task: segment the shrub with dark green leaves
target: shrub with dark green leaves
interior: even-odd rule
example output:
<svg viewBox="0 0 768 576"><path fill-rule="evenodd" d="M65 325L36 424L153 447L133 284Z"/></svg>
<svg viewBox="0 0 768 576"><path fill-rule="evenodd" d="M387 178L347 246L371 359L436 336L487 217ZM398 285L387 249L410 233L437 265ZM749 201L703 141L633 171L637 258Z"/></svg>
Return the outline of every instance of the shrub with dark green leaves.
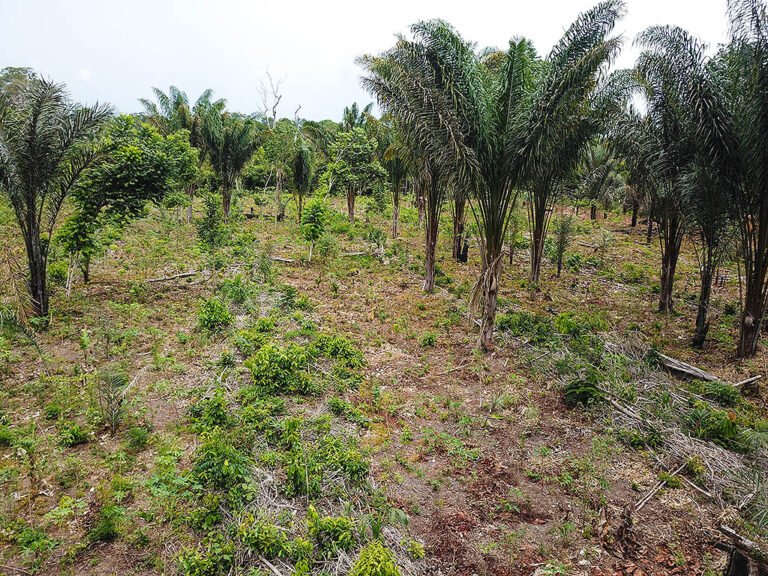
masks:
<svg viewBox="0 0 768 576"><path fill-rule="evenodd" d="M563 390L565 402L571 406L581 405L587 407L601 403L605 400L605 394L598 388L601 378L599 372L592 367L588 367L584 375L575 378L568 383Z"/></svg>
<svg viewBox="0 0 768 576"><path fill-rule="evenodd" d="M59 444L63 447L71 447L88 442L88 435L81 425L69 422L63 421L58 424L59 432Z"/></svg>
<svg viewBox="0 0 768 576"><path fill-rule="evenodd" d="M312 381L307 370L310 357L305 348L292 342L286 347L282 349L273 344L267 344L257 351L244 365L250 369L254 384L272 393L293 393L306 394L312 392Z"/></svg>
<svg viewBox="0 0 768 576"><path fill-rule="evenodd" d="M558 343L558 336L554 328L552 320L548 317L540 313L530 313L525 311L507 313L497 315L496 323L499 330L503 332L507 332L516 337L527 338L531 344L538 345L550 345Z"/></svg>
<svg viewBox="0 0 768 576"><path fill-rule="evenodd" d="M251 468L252 462L250 457L232 444L228 438L218 429L204 431L201 436L201 443L196 450L193 458L192 471L193 477L204 486L215 489L230 491L236 498L240 497L251 478Z"/></svg>
<svg viewBox="0 0 768 576"><path fill-rule="evenodd" d="M246 547L250 551L263 556L268 559L289 557L291 550L290 542L285 531L266 520L262 519L255 519L250 513L240 524L238 528L238 536L240 540Z"/></svg>
<svg viewBox="0 0 768 576"><path fill-rule="evenodd" d="M179 570L186 576L222 576L229 573L234 561L235 545L233 541L225 539L221 534L214 532L203 540L201 548L195 549L183 548L178 557L179 561Z"/></svg>
<svg viewBox="0 0 768 576"><path fill-rule="evenodd" d="M113 504L104 504L98 514L96 523L89 533L89 539L93 542L109 542L118 538L119 534L119 524L124 517L126 511L124 507Z"/></svg>
<svg viewBox="0 0 768 576"><path fill-rule="evenodd" d="M189 407L189 414L199 430L217 427L225 428L230 426L235 422L230 412L223 387L218 387L212 394L197 401Z"/></svg>
<svg viewBox="0 0 768 576"><path fill-rule="evenodd" d="M216 297L201 300L198 315L198 326L203 330L212 333L219 333L232 323L232 316L228 309L226 304Z"/></svg>
<svg viewBox="0 0 768 576"><path fill-rule="evenodd" d="M348 368L355 369L360 368L364 365L363 355L352 343L348 338L341 336L333 336L325 334L319 334L312 345L312 350L314 354L325 356L338 362Z"/></svg>

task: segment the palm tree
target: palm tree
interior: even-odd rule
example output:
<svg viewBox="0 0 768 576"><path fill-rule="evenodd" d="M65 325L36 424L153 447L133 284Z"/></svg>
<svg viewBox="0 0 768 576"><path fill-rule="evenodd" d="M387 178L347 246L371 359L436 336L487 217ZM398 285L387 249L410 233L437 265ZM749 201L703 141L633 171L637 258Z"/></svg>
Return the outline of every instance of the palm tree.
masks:
<svg viewBox="0 0 768 576"><path fill-rule="evenodd" d="M168 94L157 88L152 88L156 102L143 98L138 100L144 108L143 119L156 128L163 136L167 136L179 130L188 130L190 145L199 150L198 161L198 171L202 168L208 156L203 130L204 118L211 113L223 113L226 106L226 99L213 99L213 90L209 89L204 90L191 108L187 94L175 86L170 86ZM187 211L187 223L192 221L192 202L197 190L198 182L192 181L187 188L187 193L190 198L190 202Z"/></svg>
<svg viewBox="0 0 768 576"><path fill-rule="evenodd" d="M544 209L542 217L536 211L537 235L543 247L544 219L551 195L541 192L547 180L571 168L580 145L594 134L580 123L575 130L572 124L584 116L584 108L595 87L598 70L618 49L620 41L605 38L624 9L619 0L608 0L578 18L544 64L539 61L531 43L524 39L510 41L507 51L478 51L443 21L422 22L412 26L413 42L400 37L395 47L379 57L364 57L360 61L369 73L362 83L375 95L380 105L395 116L414 147L437 165L446 181L470 190L471 207L479 232L482 270L477 289L482 293L481 348L492 350L500 268L509 213L522 186L534 182Z"/></svg>
<svg viewBox="0 0 768 576"><path fill-rule="evenodd" d="M47 262L51 237L60 211L65 201L95 158L95 150L91 144L95 133L112 112L109 106L97 104L91 107L83 107L71 101L63 85L32 77L13 101L5 94L0 92L0 189L12 205L25 245L29 271L28 285L33 316L47 317L49 309L49 296L47 284Z"/></svg>
<svg viewBox="0 0 768 576"><path fill-rule="evenodd" d="M623 84L608 82L600 85L598 81L603 69L620 50L621 37L607 37L624 11L623 1L609 0L581 14L551 51L542 67L528 120L526 144L523 152L526 158L526 187L529 193L528 215L531 238L531 282L535 287L539 283L544 243L554 203L565 190L567 181L578 164L587 145L604 128L616 105L616 90L621 95Z"/></svg>
<svg viewBox="0 0 768 576"><path fill-rule="evenodd" d="M229 222L232 189L236 186L237 180L246 164L253 154L257 146L256 131L256 125L252 120L228 114L221 114L212 109L206 116L202 128L202 133L206 143L206 148L215 173L221 184L223 214L225 222Z"/></svg>
<svg viewBox="0 0 768 576"><path fill-rule="evenodd" d="M308 194L311 186L312 176L312 158L310 150L302 138L298 144L293 162L293 181L296 201L298 210L298 221L300 225L302 221L303 201Z"/></svg>
<svg viewBox="0 0 768 576"><path fill-rule="evenodd" d="M590 220L596 220L598 204L606 208L623 196L626 189L626 183L620 162L604 142L598 142L588 147L576 171L576 186L574 192L576 197L587 200L590 204Z"/></svg>
<svg viewBox="0 0 768 576"><path fill-rule="evenodd" d="M730 46L720 54L712 73L720 82L723 105L710 110L709 117L720 120L710 125L707 141L712 145L708 148L719 161L715 164L722 173L735 176L728 178L735 184L729 187L729 202L733 209L741 239L741 253L745 266L745 292L738 352L740 356L753 356L757 350L768 301L768 195L768 3L764 0L729 0L728 7L732 38Z"/></svg>

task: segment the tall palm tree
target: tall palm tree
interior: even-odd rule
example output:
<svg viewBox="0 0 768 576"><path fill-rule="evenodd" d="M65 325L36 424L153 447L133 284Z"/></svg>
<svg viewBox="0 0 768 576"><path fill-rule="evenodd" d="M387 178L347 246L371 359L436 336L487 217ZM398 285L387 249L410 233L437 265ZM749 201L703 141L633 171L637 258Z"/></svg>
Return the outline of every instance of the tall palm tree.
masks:
<svg viewBox="0 0 768 576"><path fill-rule="evenodd" d="M221 114L212 109L205 117L202 128L202 133L206 143L206 148L215 173L221 184L223 214L225 222L229 222L231 202L231 194L243 169L253 154L257 146L256 125L252 120L228 114Z"/></svg>
<svg viewBox="0 0 768 576"><path fill-rule="evenodd" d="M170 86L168 94L157 88L152 88L156 102L148 99L138 99L144 109L143 119L156 128L162 135L166 136L183 129L188 130L190 145L198 150L198 170L203 166L208 157L208 152L203 132L203 124L206 116L214 112L223 113L226 106L226 99L213 99L214 90L208 89L204 90L191 108L187 94L175 86ZM197 190L198 182L192 181L187 188L187 193L190 198L190 202L187 211L187 221L191 223L192 215L192 202Z"/></svg>
<svg viewBox="0 0 768 576"><path fill-rule="evenodd" d="M49 296L47 284L47 262L51 237L60 211L65 201L95 158L95 150L91 144L95 133L112 112L110 106L97 104L91 107L83 107L71 101L63 85L33 77L13 100L0 92L0 189L12 205L25 245L29 271L28 283L32 312L37 317L47 316L49 311Z"/></svg>
<svg viewBox="0 0 768 576"><path fill-rule="evenodd" d="M524 39L510 41L507 51L478 51L442 20L422 22L411 27L414 41L400 37L395 47L379 57L365 57L359 60L369 73L362 82L375 95L380 105L398 119L415 147L430 158L450 182L470 190L471 208L478 227L483 271L477 285L482 295L481 348L492 349L501 261L509 213L522 186L534 183L544 210L541 216L536 212L536 234L543 247L544 219L551 195L541 192L571 166L582 142L595 134L581 123L585 107L595 87L599 70L617 51L621 41L605 39L624 9L619 0L609 0L579 17L543 64L537 57L531 43Z"/></svg>
<svg viewBox="0 0 768 576"><path fill-rule="evenodd" d="M734 185L728 188L730 204L733 208L741 239L741 253L745 266L745 295L743 304L741 330L738 351L740 356L752 356L756 353L768 304L768 160L768 3L764 0L729 0L728 7L732 38L730 46L720 54L713 71L721 86L722 106L701 107L708 113L705 118L719 120L709 124L707 147L717 160L716 166L720 172L728 175L733 174Z"/></svg>
<svg viewBox="0 0 768 576"><path fill-rule="evenodd" d="M541 68L527 125L527 138L523 152L526 159L526 188L529 194L528 214L531 237L531 264L530 279L533 286L539 283L544 243L554 203L566 188L566 182L578 164L587 145L604 127L616 107L616 93L622 94L623 85L619 82L599 83L602 70L617 54L621 47L621 37L607 38L617 22L624 13L624 5L622 1L608 0L581 14L550 52Z"/></svg>

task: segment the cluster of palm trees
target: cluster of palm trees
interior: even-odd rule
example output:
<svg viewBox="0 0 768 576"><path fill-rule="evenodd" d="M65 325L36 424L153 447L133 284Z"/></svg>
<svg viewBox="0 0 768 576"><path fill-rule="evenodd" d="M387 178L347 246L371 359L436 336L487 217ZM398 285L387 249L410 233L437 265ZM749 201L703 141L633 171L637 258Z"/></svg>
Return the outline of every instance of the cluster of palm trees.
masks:
<svg viewBox="0 0 768 576"><path fill-rule="evenodd" d="M744 290L738 355L751 357L757 349L768 298L768 163L768 12L765 0L728 0L728 12L731 34L730 42L708 57L707 47L681 28L670 26L649 28L637 40L644 49L630 77L633 91L642 96L647 108L642 114L630 108L618 120L612 135L615 146L625 155L634 185L651 199L655 220L658 224L662 258L659 310L672 309L674 277L683 237L688 233L695 242L700 274L700 289L694 343L700 347L706 338L712 281L716 270L733 238L738 246L737 260L744 265Z"/></svg>
<svg viewBox="0 0 768 576"><path fill-rule="evenodd" d="M427 261L433 258L436 233L439 207L449 190L461 190L470 200L471 211L476 220L482 265L477 291L482 295L480 344L483 349L492 350L499 278L509 217L522 190L527 193L531 242L531 282L539 282L544 241L554 202L565 189L568 178L579 163L583 149L599 134L606 109L613 103L609 87L600 82L600 73L617 53L622 41L608 36L625 9L619 0L610 0L579 16L546 58L539 58L530 40L513 39L506 50L478 50L447 23L437 20L419 23L411 27L413 38L399 37L395 46L380 56L366 56L359 60L367 72L363 82L386 112L391 115L418 166L415 186L423 190L427 205Z"/></svg>
<svg viewBox="0 0 768 576"><path fill-rule="evenodd" d="M728 0L731 42L709 58L705 46L677 27L654 27L641 34L637 41L644 49L634 69L605 74L621 47L621 38L610 34L625 10L622 0L607 0L579 16L545 58L539 57L528 39L513 39L505 50L479 49L446 23L437 19L412 25L410 38L399 36L394 47L380 55L362 57L359 62L365 70L363 82L396 127L403 157L409 158L414 187L426 197L426 290L430 289L439 210L445 197L468 197L477 226L483 266L477 284L482 309L480 347L493 348L493 330L504 241L514 206L521 197L527 208L531 250L530 282L539 284L544 243L555 203L570 192L592 201L593 218L598 203L625 194L633 207L633 227L643 197L650 208L649 219L658 225L661 253L660 311L672 310L674 278L683 238L693 237L700 263L701 287L694 343L701 346L707 334L709 302L713 277L735 230L744 267L745 289L739 353L747 356L755 353L768 299L768 25L765 0ZM638 95L643 100L642 113L633 106Z"/></svg>

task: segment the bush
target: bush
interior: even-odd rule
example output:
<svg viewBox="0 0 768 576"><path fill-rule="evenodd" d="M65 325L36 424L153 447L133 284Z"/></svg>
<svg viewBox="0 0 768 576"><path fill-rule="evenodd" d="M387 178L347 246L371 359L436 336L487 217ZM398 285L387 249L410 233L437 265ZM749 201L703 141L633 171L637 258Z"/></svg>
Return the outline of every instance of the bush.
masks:
<svg viewBox="0 0 768 576"><path fill-rule="evenodd" d="M179 570L186 576L217 576L228 574L233 564L235 551L234 542L227 540L221 535L217 533L213 533L202 541L203 550L192 550L184 547L179 555Z"/></svg>
<svg viewBox="0 0 768 576"><path fill-rule="evenodd" d="M125 515L125 508L114 504L105 504L99 512L97 521L95 525L89 533L89 539L93 542L109 542L115 540L119 535L119 523Z"/></svg>
<svg viewBox="0 0 768 576"><path fill-rule="evenodd" d="M517 337L527 337L531 344L553 344L557 343L558 339L552 320L548 317L539 313L534 314L524 311L505 314L500 314L497 316L496 323L500 331L509 333Z"/></svg>
<svg viewBox="0 0 768 576"><path fill-rule="evenodd" d="M193 477L204 486L219 490L229 491L232 498L236 501L240 500L244 493L245 488L251 477L250 473L251 459L244 453L231 444L227 438L217 429L210 431L204 431L201 436L201 442L194 454L192 469Z"/></svg>
<svg viewBox="0 0 768 576"><path fill-rule="evenodd" d="M600 376L596 369L589 367L583 377L576 378L566 385L564 389L564 398L566 403L571 406L580 405L585 406L589 406L603 402L605 399L605 395L597 386L600 381Z"/></svg>
<svg viewBox="0 0 768 576"><path fill-rule="evenodd" d="M355 535L356 531L354 522L351 518L342 516L338 517L334 517L330 516L324 517L319 516L314 506L310 504L307 515L307 520L309 533L313 536L321 551L331 554L341 550L348 550L352 548L356 542Z"/></svg>
<svg viewBox="0 0 768 576"><path fill-rule="evenodd" d="M68 422L64 421L59 424L59 444L63 447L70 447L82 444L88 442L88 436L86 431L78 424Z"/></svg>
<svg viewBox="0 0 768 576"><path fill-rule="evenodd" d="M274 558L284 558L289 556L291 552L290 542L285 532L273 524L265 520L255 520L252 516L248 516L238 529L238 535L240 539L249 551L259 554L269 559Z"/></svg>
<svg viewBox="0 0 768 576"><path fill-rule="evenodd" d="M429 347L434 346L436 342L437 336L435 332L426 332L422 337L419 344L423 347Z"/></svg>
<svg viewBox="0 0 768 576"><path fill-rule="evenodd" d="M273 344L267 344L257 351L245 364L251 371L254 384L271 393L293 393L306 394L310 392L312 388L311 378L306 370L309 360L309 356L305 347L292 343L282 350Z"/></svg>
<svg viewBox="0 0 768 576"><path fill-rule="evenodd" d="M379 541L375 540L364 547L361 551L349 575L350 576L401 576L401 572L395 561L394 554Z"/></svg>
<svg viewBox="0 0 768 576"><path fill-rule="evenodd" d="M202 299L200 303L200 308L198 314L198 326L203 330L212 333L216 333L220 332L232 323L232 317L228 309L226 304L214 296L213 298L207 299Z"/></svg>
<svg viewBox="0 0 768 576"><path fill-rule="evenodd" d="M313 351L319 355L323 355L336 361L348 368L354 369L361 368L364 363L362 354L352 343L349 339L342 336L332 336L325 334L319 334L312 345Z"/></svg>
<svg viewBox="0 0 768 576"><path fill-rule="evenodd" d="M128 449L134 452L139 452L145 449L148 443L150 434L149 429L142 427L133 427L128 430L127 435L128 439L127 444Z"/></svg>
<svg viewBox="0 0 768 576"><path fill-rule="evenodd" d="M225 394L223 388L219 387L215 391L212 396L205 398L190 406L189 413L197 427L201 429L220 427L226 428L232 425L234 420L230 413Z"/></svg>

